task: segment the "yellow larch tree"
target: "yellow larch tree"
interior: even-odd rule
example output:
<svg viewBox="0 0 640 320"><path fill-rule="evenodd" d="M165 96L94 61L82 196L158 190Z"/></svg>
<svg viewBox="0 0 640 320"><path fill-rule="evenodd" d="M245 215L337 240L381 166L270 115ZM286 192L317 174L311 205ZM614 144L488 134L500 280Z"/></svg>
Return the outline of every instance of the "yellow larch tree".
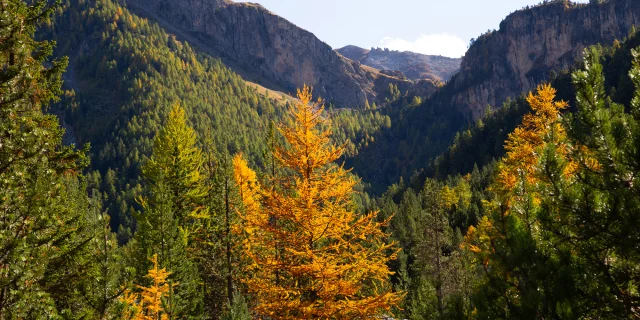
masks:
<svg viewBox="0 0 640 320"><path fill-rule="evenodd" d="M243 282L256 300L254 313L273 319L369 319L387 313L402 300L403 293L393 292L387 280L391 274L386 262L396 258L395 244L386 242L387 236L381 229L388 221L376 222L377 211L362 215L353 211L352 195L355 181L344 168L333 163L341 156L344 149L331 143L330 123L323 116L322 102L312 103L311 89L306 86L298 92L298 102L289 110L292 117L290 124L280 126L279 130L289 146L277 148L273 151L284 173L278 177L269 177L267 183L260 183L243 158L237 155L234 160L234 174L244 206L240 213L242 224L236 226L234 231L244 237L243 250L247 260Z"/></svg>
<svg viewBox="0 0 640 320"><path fill-rule="evenodd" d="M569 105L564 101L555 101L556 90L548 84L539 85L535 95L531 91L526 98L533 112L525 115L521 125L509 134L505 147L506 155L499 165L499 174L496 183L493 187L495 191L503 195L510 194L518 187L522 188L524 184L535 185L540 178L537 173L541 150L546 143L555 143L560 147L559 152L567 154L566 145L564 141L566 137L564 129L558 120L560 111Z"/></svg>
<svg viewBox="0 0 640 320"><path fill-rule="evenodd" d="M489 262L489 255L495 251L495 239L504 237L506 232L505 217L515 212L520 220L527 226L530 232L538 229L532 226L536 222L532 213L539 200L540 183L544 181L544 175L540 169L541 154L547 144L556 144L556 150L564 159L568 154L565 131L560 121L560 111L569 105L564 101L555 101L556 90L548 84L542 84L537 87L537 93L530 92L527 99L532 111L523 117L522 124L509 134L505 147L506 154L498 165L498 171L494 182L490 188L496 195L496 200L484 203L487 211L493 213L491 220L488 216L483 217L476 227L471 226L467 231L466 242L471 250L480 256L485 267ZM565 174L571 174L572 163L568 163Z"/></svg>
<svg viewBox="0 0 640 320"><path fill-rule="evenodd" d="M148 271L147 277L153 281L150 287L138 286L136 287L141 290L140 294L126 289L121 300L125 307L123 315L123 319L128 320L163 320L168 319L167 313L164 309L162 299L169 291L169 286L167 282L167 277L171 274L164 269L159 269L157 254L155 254L151 260L153 264L153 268Z"/></svg>
<svg viewBox="0 0 640 320"><path fill-rule="evenodd" d="M575 168L571 155L574 148L567 137L561 119L561 110L567 107L567 102L555 100L556 90L546 83L537 87L537 93L529 93L527 99L532 111L523 118L522 124L511 133L505 143L506 154L499 163L496 177L490 189L496 195L493 200L484 202L486 214L476 226L469 227L463 245L473 252L475 261L483 267L486 276L480 281L478 291L483 293L476 297L477 318L518 318L523 310L533 310L547 298L552 298L552 291L544 282L545 278L554 276L549 266L554 262L552 247L546 238L538 215L541 211L542 200L554 191L548 180L548 173L544 171L550 159L561 164L563 176L572 180Z"/></svg>

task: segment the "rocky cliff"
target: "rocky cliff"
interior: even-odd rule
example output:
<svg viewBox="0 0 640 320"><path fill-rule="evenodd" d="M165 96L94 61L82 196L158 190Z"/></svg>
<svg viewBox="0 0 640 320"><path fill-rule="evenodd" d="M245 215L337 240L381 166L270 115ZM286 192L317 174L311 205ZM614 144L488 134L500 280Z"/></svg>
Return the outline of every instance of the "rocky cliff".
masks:
<svg viewBox="0 0 640 320"><path fill-rule="evenodd" d="M225 0L186 0L182 1L160 0L126 0L130 7L142 15L157 21L168 30L174 29L197 46L221 58L232 68L250 80L269 88L291 93L304 84L313 85L315 94L340 107L364 107L365 100L380 101L388 88L381 89L380 83L394 82L403 87L411 86L408 81L380 73L376 70L345 58L337 53L328 45L320 40L311 33L272 13L258 4L246 3L237 3Z"/></svg>
<svg viewBox="0 0 640 320"><path fill-rule="evenodd" d="M458 71L461 62L461 58L450 58L441 56L427 55L406 51L402 52L388 49L373 48L370 50L351 45L335 50L349 59L360 62L365 65L381 70L396 70L401 72L408 78L414 80L420 80L425 79L441 81L447 81Z"/></svg>
<svg viewBox="0 0 640 320"><path fill-rule="evenodd" d="M640 0L610 0L601 3L585 4L574 4L568 1L558 1L515 12L502 21L499 30L480 36L473 44L463 58L460 72L452 78L447 86L447 91L452 92L447 99L470 117L477 118L481 116L487 105L498 106L508 97L512 97L533 89L538 84L548 78L550 72L570 68L581 56L585 47L599 43L609 45L616 39L623 39L634 25L640 26Z"/></svg>

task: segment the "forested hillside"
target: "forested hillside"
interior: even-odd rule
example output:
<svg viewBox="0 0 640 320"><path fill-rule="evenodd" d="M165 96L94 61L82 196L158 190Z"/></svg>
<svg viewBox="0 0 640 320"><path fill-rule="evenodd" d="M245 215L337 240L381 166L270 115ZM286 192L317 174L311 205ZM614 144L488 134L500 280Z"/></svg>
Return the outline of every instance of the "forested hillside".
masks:
<svg viewBox="0 0 640 320"><path fill-rule="evenodd" d="M637 1L627 0L592 1L588 4L559 0L549 1L514 12L503 20L499 30L490 31L476 38L463 58L460 71L442 87L416 107L403 108L407 103L400 103L386 111L393 123L391 129L381 131L367 150L363 150L352 163L359 175L374 186L374 191L379 192L402 176L406 179L416 171L426 167L431 159L444 151L453 141L457 132L466 129L482 118L488 108L495 110L501 107L508 99L515 100L522 94L534 89L536 85L567 70L581 61L582 50L591 45L611 46L616 39L621 40L631 32L635 25L640 25L640 6ZM407 98L411 103L412 95L409 91ZM375 166L360 165L374 162Z"/></svg>
<svg viewBox="0 0 640 320"><path fill-rule="evenodd" d="M131 13L120 1L67 0L63 2L8 0L0 4L0 319L593 319L640 319L640 181L640 35L634 27L613 43L589 47L571 68L552 73L547 81L498 107L488 107L483 117L471 123L458 110L447 107L452 88L446 85L428 99L389 82L384 104L366 101L362 109L335 108L304 85L293 98L275 95L246 82L217 59L189 45L158 25ZM594 1L590 10L606 7Z"/></svg>
<svg viewBox="0 0 640 320"><path fill-rule="evenodd" d="M471 293L474 286L464 282L456 282L453 287L454 291L447 291L427 299L435 299L429 304L423 305L427 288L437 293L438 279L441 275L431 269L425 274L424 267L435 268L432 261L421 261L427 252L422 247L425 241L434 241L434 235L425 240L425 235L419 230L432 230L435 219L442 219L441 224L447 226L443 232L441 246L443 257L458 256L457 260L442 262L443 266L454 264L455 268L465 268L459 263L472 263L467 251L455 249L471 235L475 237L478 226L497 232L491 236L504 237L504 232L517 232L512 229L492 229L492 223L504 217L492 215L490 201L503 201L499 192L507 173L525 169L508 168L507 164L517 167L527 165L531 166L527 170L541 170L545 160L525 158L527 154L516 154L531 145L520 146L522 139L528 143L535 141L542 147L539 140L523 129L539 120L527 114L531 113L536 114L542 111L531 110L533 100L529 97L524 96L515 100L509 100L499 110L490 110L486 117L467 130L462 131L455 136L454 142L446 152L436 158L424 169L414 174L409 181L402 181L393 185L379 198L374 206L380 209L384 217L396 213L392 227L394 238L398 240L403 249L400 258L394 268L400 276L394 280L408 290L408 299L405 305L409 318L416 318L416 312L432 318L437 311L438 299L451 299L450 305L457 307L461 301L460 292L466 292L462 302L474 304L475 299L484 300L485 314L481 318L529 318L524 310L527 302L509 302L499 310L492 306L496 298L485 298L485 290L496 289L496 283L485 283L483 287L475 287L476 293ZM576 69L585 71L564 72L551 79L552 86L559 88L555 94L557 102L561 99L570 102L566 107L557 110L559 130L563 139L575 139L572 134L578 135L580 130L585 130L583 120L578 121L575 117L586 117L581 113L588 113L591 118L597 114L601 122L599 130L607 130L610 113L633 110L638 87L634 83L636 61L638 56L635 51L640 45L640 34L634 29L627 38L616 41L612 47L604 47L600 46L589 49L587 59L576 65ZM493 259L514 259L525 257L523 244L515 241L534 241L528 246L549 245L549 240L554 246L569 240L571 236L564 234L561 238L541 239L541 234L530 234L526 233L507 237L509 242L488 250L494 253ZM444 204L440 206L440 217L433 217L428 214L434 210L428 204L429 195L438 184L444 185L440 196ZM620 228L605 225L609 223L637 223L636 216L623 217L617 216L607 216L608 222L597 220L589 220L592 224L602 223L596 228ZM628 119L618 129L621 136L605 138L625 143L630 132L625 130L634 130ZM583 318L586 313L593 312L596 318L608 318L615 317L606 310L597 311L594 305L579 312L577 318ZM509 181L509 188L516 188L519 193L518 201L524 201L528 182L516 180ZM569 232L557 230L558 225L546 225L552 222L536 218L516 216L512 219L532 219L528 224L545 224L549 232ZM517 202L511 204L523 213L535 215L550 209L534 206L522 210ZM529 269L520 278L512 281L541 281L552 274L546 273L536 278L527 274L533 270ZM489 263L486 251L482 252L479 247L470 247L475 253L483 255L482 259L475 262ZM534 298L533 304L540 307L541 299L548 299L552 294L546 293ZM571 293L575 304L586 288L574 287L579 293ZM512 260L506 263L515 268L523 267L524 260ZM600 98L589 102L581 90L588 91ZM553 172L527 172L537 177L527 179L542 179L539 175L553 175ZM456 272L446 268L446 277L461 277ZM592 170L593 159L589 158L582 165L587 166L586 170ZM491 239L487 233L479 236L485 245ZM559 257L552 258L545 255L550 253L546 251L540 258L548 262ZM555 285L561 281L575 281L568 278L556 279L549 282ZM593 105L584 107L584 103L613 106L600 109ZM633 232L620 230L618 236L630 236ZM543 201L542 196L536 193L533 202ZM563 214L582 216L581 208L575 212ZM549 148L560 143L554 140L545 146ZM599 136L600 131L591 131L588 136ZM569 299L569 295L558 297L554 292L553 298ZM580 200L578 196L573 194L566 199ZM562 317L557 311L548 311L556 317ZM573 180L573 188L580 188L580 184ZM601 237L595 230L589 237ZM614 191L606 191L607 196L614 197ZM521 220L509 221L509 223L523 224ZM492 281L491 269L486 269L490 274L487 281ZM501 291L498 295L508 297L506 291ZM554 193L548 193L546 197L555 198ZM605 150L616 147L610 146L602 146ZM530 150L537 154L542 154L534 148ZM515 292L523 288L509 288ZM536 188L540 186L541 182L535 181ZM516 240L517 237L530 237L526 239ZM565 130L569 133L568 138L563 135ZM559 148L572 148L562 144ZM563 156L571 158L576 156L564 154ZM411 299L419 299L420 303L416 303ZM524 115L526 124L521 125ZM639 316L635 314L627 317L634 318ZM634 152L634 148L629 148L628 152ZM589 290L603 290L599 287ZM563 310L569 314L575 311ZM536 128L535 132L545 132ZM517 134L512 132L518 127ZM602 178L604 174L596 175ZM532 260L526 263L536 263ZM601 110L596 112L591 109Z"/></svg>
<svg viewBox="0 0 640 320"><path fill-rule="evenodd" d="M70 68L65 77L68 89L57 109L74 140L81 144L92 142L92 166L99 176L94 187L102 187L114 227L123 224L128 226L134 198L140 194L140 167L150 153L154 135L158 131L172 106L178 104L187 110L190 122L202 136L209 132L207 148L225 153L243 150L254 162L259 160L264 147L265 123L269 117L275 119L277 102L270 100L244 84L243 80L228 69L217 60L197 53L186 43L180 43L156 25L134 15L114 1L66 1L59 10L51 32L42 36L58 41L57 55L70 57ZM283 113L280 105L278 113Z"/></svg>
<svg viewBox="0 0 640 320"><path fill-rule="evenodd" d="M53 109L67 129L68 139L78 144L91 143L91 168L97 170L90 175L92 186L102 192L115 229L122 225L128 228L132 227L131 214L140 209L133 200L141 193L140 166L150 154L153 139L172 106L177 104L185 108L189 119L199 136L199 145L221 157L242 151L250 162L264 166L264 154L267 144L270 121L278 121L287 110L287 99L279 98L273 99L256 91L217 59L196 51L185 42L181 42L158 26L133 14L115 0L93 1L67 0L58 10L50 30L43 31L41 37L57 41L56 56L69 56L70 66L64 77L66 90L61 101ZM358 146L366 145L371 134L381 127L389 127L388 118L373 110L336 112L336 132L341 142L349 143L349 154L355 154ZM122 230L121 239L130 237L130 230Z"/></svg>

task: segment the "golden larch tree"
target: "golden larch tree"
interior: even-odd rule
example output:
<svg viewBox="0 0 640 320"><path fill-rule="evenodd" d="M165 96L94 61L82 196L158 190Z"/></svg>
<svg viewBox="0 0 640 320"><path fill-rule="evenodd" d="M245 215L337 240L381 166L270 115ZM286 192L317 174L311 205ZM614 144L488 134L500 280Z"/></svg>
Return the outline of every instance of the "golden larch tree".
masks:
<svg viewBox="0 0 640 320"><path fill-rule="evenodd" d="M322 102L312 103L311 89L306 86L298 92L298 102L289 110L293 121L279 128L289 147L278 147L273 152L284 173L277 177L269 177L267 183L260 183L241 155L234 158L234 175L244 207L240 214L243 223L236 226L234 231L244 237L243 250L247 259L244 282L256 300L254 311L259 315L275 319L305 319L314 318L337 319L368 319L390 311L403 297L403 293L393 292L388 282L391 272L386 264L396 256L395 244L386 242L387 236L381 229L389 221L376 222L377 211L362 215L353 211L352 198L356 182L343 167L332 163L341 156L344 149L331 143L330 123L324 118Z"/></svg>
<svg viewBox="0 0 640 320"><path fill-rule="evenodd" d="M156 253L151 260L154 266L148 272L147 276L152 282L151 287L137 286L141 292L137 293L126 290L121 300L125 306L123 315L123 319L136 320L161 320L168 319L167 313L164 309L162 299L169 291L169 286L167 282L167 277L171 274L164 269L159 269L157 255Z"/></svg>
<svg viewBox="0 0 640 320"><path fill-rule="evenodd" d="M484 216L476 227L470 226L464 241L486 268L489 263L490 257L496 250L496 241L507 236L506 216L515 213L517 218L527 225L530 232L537 233L537 222L534 213L539 202L541 185L544 181L544 174L541 169L540 162L546 144L552 144L556 146L556 152L566 160L569 147L567 143L565 130L560 121L560 111L568 106L567 101L555 101L556 91L550 84L542 84L537 87L536 93L530 92L526 98L532 111L524 116L521 124L510 134L505 142L505 148L506 154L498 164L498 173L490 189L495 192L496 198L493 202L485 201L484 206L490 216ZM564 174L571 174L572 165L569 161Z"/></svg>
<svg viewBox="0 0 640 320"><path fill-rule="evenodd" d="M523 184L534 185L539 181L538 166L541 151L546 143L556 143L560 148L559 152L566 156L566 137L564 129L559 121L560 111L569 105L564 101L555 101L556 90L548 84L543 84L538 86L536 95L531 92L526 98L533 112L525 115L520 126L510 133L505 144L506 155L499 165L499 174L496 183L493 188L501 194L511 194L518 186L522 187Z"/></svg>

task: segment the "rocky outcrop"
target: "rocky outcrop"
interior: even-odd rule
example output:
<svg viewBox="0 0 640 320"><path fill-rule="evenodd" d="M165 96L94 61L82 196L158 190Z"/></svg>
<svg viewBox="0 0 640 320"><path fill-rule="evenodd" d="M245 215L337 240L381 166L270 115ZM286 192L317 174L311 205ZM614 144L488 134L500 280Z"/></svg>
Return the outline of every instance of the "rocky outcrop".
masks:
<svg viewBox="0 0 640 320"><path fill-rule="evenodd" d="M581 58L584 48L596 44L610 45L616 39L624 39L633 25L640 26L640 0L611 0L600 3L586 4L574 4L565 0L554 2L515 12L507 17L500 25L499 30L481 36L473 43L463 59L459 73L453 77L447 85L447 91L454 93L446 98L469 117L476 118L481 116L487 105L498 106L509 97L513 97L534 89L536 85L548 79L550 72L569 68Z"/></svg>
<svg viewBox="0 0 640 320"><path fill-rule="evenodd" d="M397 70L389 70L383 69L379 71L381 72L380 73L398 78L403 79L408 79L406 75L404 75L401 71Z"/></svg>
<svg viewBox="0 0 640 320"><path fill-rule="evenodd" d="M292 93L304 84L313 86L315 94L340 107L364 107L365 100L374 101L380 100L380 92L376 91L376 83L380 77L391 82L402 83L408 81L398 78L382 74L375 69L367 67L347 59L333 51L331 47L317 38L313 34L274 14L258 4L246 3L236 3L224 0L126 0L130 6L144 16L159 20L197 39L196 47L199 43L215 51L215 54L230 62L229 66L242 75L249 74L255 77L254 81L268 88Z"/></svg>
<svg viewBox="0 0 640 320"><path fill-rule="evenodd" d="M387 49L373 48L369 50L350 45L336 50L338 52L349 59L360 62L365 65L382 70L395 70L399 71L410 79L415 80L430 79L428 80L446 81L454 75L458 71L461 62L461 58L450 58L441 56L427 55L407 51L401 52Z"/></svg>

